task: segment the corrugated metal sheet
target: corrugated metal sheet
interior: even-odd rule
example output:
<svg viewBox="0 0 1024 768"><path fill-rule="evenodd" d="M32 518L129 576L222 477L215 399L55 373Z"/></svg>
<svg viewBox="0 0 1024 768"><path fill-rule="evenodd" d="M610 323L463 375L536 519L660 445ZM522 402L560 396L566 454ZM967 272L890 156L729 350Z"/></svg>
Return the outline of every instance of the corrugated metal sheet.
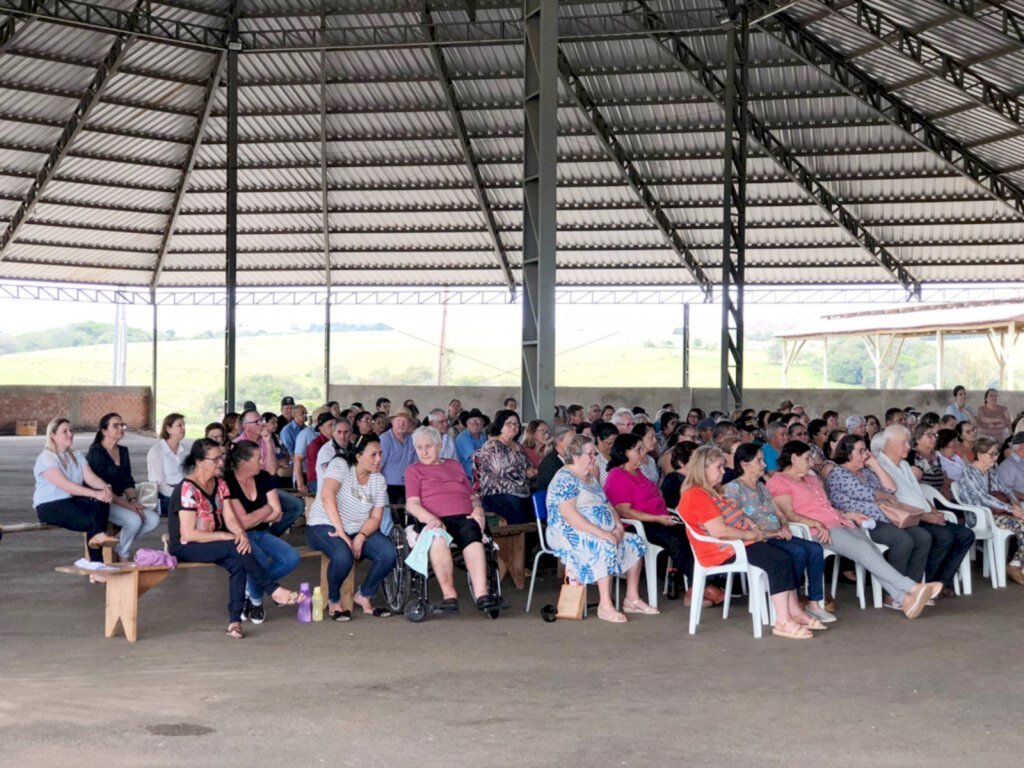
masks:
<svg viewBox="0 0 1024 768"><path fill-rule="evenodd" d="M503 281L434 67L424 48L332 51L326 57L327 171L332 280L338 285L494 285ZM751 35L751 103L753 111L921 280L991 280L1024 278L1015 259L1024 236L1023 218L984 193L819 71L758 29ZM129 53L0 266L0 277L147 285L216 54L138 40ZM322 284L319 52L245 53L240 58L239 282L243 285ZM565 42L563 50L666 213L715 280L720 260L722 110L648 38ZM692 282L560 84L558 280L565 284L688 284ZM84 90L113 39L107 34L35 21L0 62L0 226L5 226ZM748 166L748 282L768 284L881 281L887 275L756 147ZM516 44L445 47L443 51L486 194L517 276L522 246L522 49ZM822 14L820 4L804 3L785 10L882 82L902 86L898 95L1024 186L1024 131L860 29L846 11ZM209 285L223 282L226 142L225 87L217 92L161 279L161 285ZM940 5L880 0L877 6L915 28L931 25L921 36L954 55L984 58L976 68L1011 93L1024 92L1024 55L975 20L951 20ZM245 30L311 30L319 26L319 6L307 0L247 0L241 27ZM419 11L395 0L336 3L329 23L350 28L420 24ZM221 28L227 0L191 0L188 7L153 5L164 18ZM654 3L671 10L672 23L711 27L716 19L708 2ZM563 2L562 20L623 11L618 4ZM686 40L721 69L724 37L718 31ZM480 19L516 21L521 5L480 8ZM438 23L464 20L464 8L452 3L432 13Z"/></svg>

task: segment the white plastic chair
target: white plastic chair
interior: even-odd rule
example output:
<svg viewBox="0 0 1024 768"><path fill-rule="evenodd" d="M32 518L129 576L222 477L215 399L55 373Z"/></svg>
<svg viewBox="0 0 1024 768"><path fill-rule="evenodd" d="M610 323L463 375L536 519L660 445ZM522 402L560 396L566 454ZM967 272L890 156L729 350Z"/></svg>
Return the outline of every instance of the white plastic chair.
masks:
<svg viewBox="0 0 1024 768"><path fill-rule="evenodd" d="M922 493L927 501L941 511L947 522L958 523L956 515L947 508L962 509L966 511L971 511L947 500L933 487L924 483L919 483ZM958 594L971 595L973 587L972 580L971 559L968 555L962 560L954 580L954 591ZM978 534L977 527L970 529L975 533L976 543L982 543L983 548L988 546ZM937 502L943 505L948 509L940 509Z"/></svg>
<svg viewBox="0 0 1024 768"><path fill-rule="evenodd" d="M754 638L762 638L762 625L771 619L771 604L770 599L765 603L768 587L767 575L764 570L750 564L747 559L746 548L742 542L737 540L724 540L699 534L686 523L687 530L692 539L732 547L735 554L734 562L706 568L695 555L694 571L692 587L693 593L690 610L689 634L694 635L699 622L702 609L702 598L708 576L727 574L726 596L723 606L723 619L727 619L732 595L732 584L734 574L746 575L749 581L749 610L752 618Z"/></svg>
<svg viewBox="0 0 1024 768"><path fill-rule="evenodd" d="M960 509L973 512L976 517L976 526L972 528L977 540L985 542L983 552L983 575L990 576L994 588L1006 588L1006 562L1008 546L1008 540L1014 536L1012 532L995 526L993 512L986 506L964 504L959 494L958 482L953 481L951 489Z"/></svg>
<svg viewBox="0 0 1024 768"><path fill-rule="evenodd" d="M557 555L547 546L544 525L547 519L546 498L546 491L538 491L532 494L532 499L536 523L539 536L539 549L534 558L531 574L530 584L525 611L529 612L535 585L538 562L542 556L549 555L557 559Z"/></svg>
<svg viewBox="0 0 1024 768"><path fill-rule="evenodd" d="M647 538L644 524L640 521L622 518L622 524L633 528L633 532L643 540L646 546L646 552L644 558L644 569L648 596L647 603L653 607L658 608L657 556L665 551L663 547L651 543ZM618 584L616 593L618 595Z"/></svg>

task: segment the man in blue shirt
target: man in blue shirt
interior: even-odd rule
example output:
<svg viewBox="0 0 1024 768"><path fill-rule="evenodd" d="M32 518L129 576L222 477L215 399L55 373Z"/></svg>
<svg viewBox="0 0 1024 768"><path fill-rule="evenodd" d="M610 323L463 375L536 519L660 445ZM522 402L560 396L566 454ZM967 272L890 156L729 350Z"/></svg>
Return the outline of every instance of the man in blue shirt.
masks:
<svg viewBox="0 0 1024 768"><path fill-rule="evenodd" d="M466 428L455 440L455 447L458 458L471 482L473 481L474 471L472 456L487 440L484 430L490 421L479 409L474 408L470 411L461 413L460 420Z"/></svg>
<svg viewBox="0 0 1024 768"><path fill-rule="evenodd" d="M766 473L773 473L778 471L778 460L780 452L787 439L787 427L780 421L773 421L766 427L766 442L762 447L762 452L766 467L765 469Z"/></svg>
<svg viewBox="0 0 1024 768"><path fill-rule="evenodd" d="M403 504L405 500L405 471L416 456L415 448L410 435L414 426L414 421L410 412L404 408L400 408L391 417L391 428L381 436L381 473L387 482L389 501L393 504Z"/></svg>
<svg viewBox="0 0 1024 768"><path fill-rule="evenodd" d="M282 443L289 457L293 456L295 452L295 444L297 436L305 425L307 416L305 407L301 405L295 405L292 409L293 418L282 430L280 435Z"/></svg>

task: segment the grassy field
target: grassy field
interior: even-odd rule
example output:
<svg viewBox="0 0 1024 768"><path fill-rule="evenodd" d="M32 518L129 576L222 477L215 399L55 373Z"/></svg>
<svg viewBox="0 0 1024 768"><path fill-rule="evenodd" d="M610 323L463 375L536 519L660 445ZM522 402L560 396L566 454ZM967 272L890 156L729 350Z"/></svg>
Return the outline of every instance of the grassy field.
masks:
<svg viewBox="0 0 1024 768"><path fill-rule="evenodd" d="M283 391L312 399L323 395L323 335L316 332L242 337L238 341L238 399L254 399L263 408ZM159 342L158 412L182 411L194 429L221 415L224 344L220 339L190 339ZM356 332L332 334L332 381L388 382L427 384L436 383L438 357L437 348L395 332ZM675 386L681 384L681 363L679 347L610 346L602 343L562 350L557 357L558 383L565 386ZM74 385L109 384L111 380L111 347L85 346L0 356L0 384ZM516 385L519 377L519 350L511 345L503 347L459 347L448 357L450 383ZM769 361L766 347L747 344L746 380L772 386L781 384L781 365ZM151 382L151 346L147 342L128 345L127 384L148 386ZM691 350L691 380L694 386L716 386L718 382L718 350ZM820 373L800 364L790 370L790 386L820 387Z"/></svg>

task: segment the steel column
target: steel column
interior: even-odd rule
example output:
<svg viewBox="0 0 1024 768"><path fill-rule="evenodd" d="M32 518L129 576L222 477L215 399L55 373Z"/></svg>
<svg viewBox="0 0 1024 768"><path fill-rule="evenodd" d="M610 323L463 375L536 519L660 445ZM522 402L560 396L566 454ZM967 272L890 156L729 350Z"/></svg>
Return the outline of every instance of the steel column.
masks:
<svg viewBox="0 0 1024 768"><path fill-rule="evenodd" d="M152 311L152 316L151 381L151 396L149 412L150 420L149 426L152 430L157 431L157 402L158 380L158 305L155 289L150 289L150 296Z"/></svg>
<svg viewBox="0 0 1024 768"><path fill-rule="evenodd" d="M81 97L72 115L68 118L58 139L50 149L47 157L10 221L0 237L0 261L4 258L10 246L27 220L94 108L98 103L110 79L118 70L135 38L133 33L146 0L137 0L130 12L125 12L127 21L124 33L117 36L95 73L85 92ZM12 23L6 30L5 38L0 41L0 45L5 46L10 43L17 31Z"/></svg>
<svg viewBox="0 0 1024 768"><path fill-rule="evenodd" d="M554 409L555 385L555 322L557 145L558 11L557 0L524 0L523 13L524 35L524 88L523 261L522 385L521 416L524 421L538 418L551 419Z"/></svg>
<svg viewBox="0 0 1024 768"><path fill-rule="evenodd" d="M748 19L744 4L735 0L728 0L727 11L730 20L726 43L724 160L723 173L723 247L721 304L722 308L720 375L720 409L727 413L733 408L742 408L744 331L743 322L743 296L745 280L745 231L748 103L747 98L747 69L749 34Z"/></svg>
<svg viewBox="0 0 1024 768"><path fill-rule="evenodd" d="M319 109L321 201L322 210L321 214L324 268L324 278L326 289L326 298L324 310L324 403L329 399L331 356L331 298L332 276L330 216L327 147L327 128L326 124L327 104L327 50L320 50L319 82ZM320 22L322 35L326 33L326 1L322 0Z"/></svg>
<svg viewBox="0 0 1024 768"><path fill-rule="evenodd" d="M687 301L683 306L682 348L682 388L687 389L690 385L690 324L689 313L690 307Z"/></svg>
<svg viewBox="0 0 1024 768"><path fill-rule="evenodd" d="M238 56L241 46L237 41L238 23L236 18L230 18L229 23L229 38L227 57L227 119L226 134L227 138L226 203L226 265L225 284L226 288L225 337L225 413L233 411L235 407L236 365L236 324L237 247L238 145Z"/></svg>

